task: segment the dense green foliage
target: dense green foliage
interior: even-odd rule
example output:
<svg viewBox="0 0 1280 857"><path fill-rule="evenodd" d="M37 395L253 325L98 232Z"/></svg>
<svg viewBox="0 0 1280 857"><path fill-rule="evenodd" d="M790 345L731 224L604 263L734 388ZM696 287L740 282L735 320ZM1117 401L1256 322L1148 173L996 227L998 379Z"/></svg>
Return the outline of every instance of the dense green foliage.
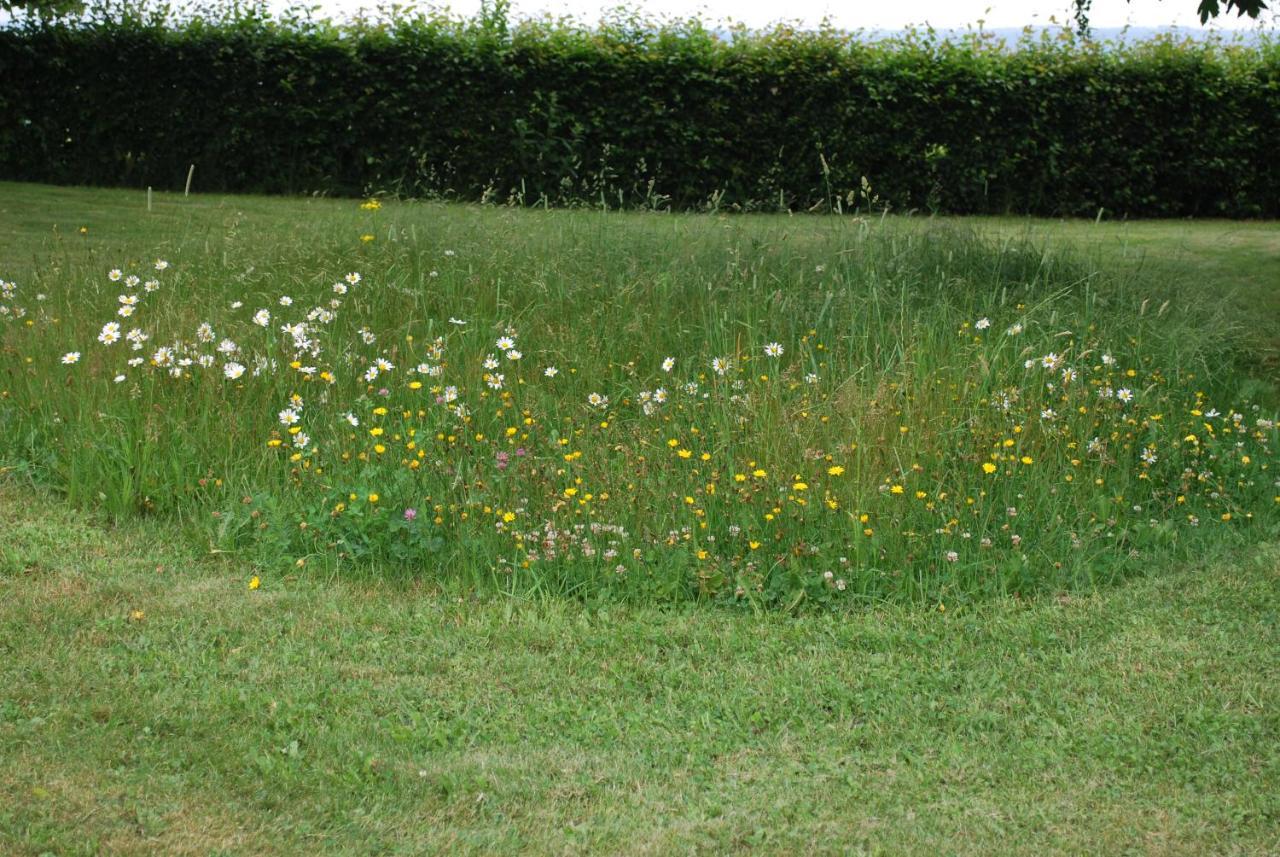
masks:
<svg viewBox="0 0 1280 857"><path fill-rule="evenodd" d="M715 34L694 21L661 26L631 19L588 30L541 21L508 28L501 14L467 22L423 16L337 26L300 17L174 20L120 12L56 24L28 23L0 31L0 78L22 83L0 91L0 177L56 182L180 188L194 163L197 189L355 194L378 191L514 202L638 207L869 208L1065 214L1274 216L1280 212L1280 174L1272 143L1280 137L1280 51L1272 42L1252 47L1154 43L1119 49L1062 37L1001 49L982 37L942 43L929 32L875 45L830 31Z"/></svg>

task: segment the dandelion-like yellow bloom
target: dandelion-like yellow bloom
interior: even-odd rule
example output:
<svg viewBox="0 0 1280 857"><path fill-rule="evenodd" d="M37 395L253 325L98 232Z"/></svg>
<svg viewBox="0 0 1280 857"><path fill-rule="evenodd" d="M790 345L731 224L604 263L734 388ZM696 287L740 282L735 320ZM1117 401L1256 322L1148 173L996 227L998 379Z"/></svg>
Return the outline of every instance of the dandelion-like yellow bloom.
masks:
<svg viewBox="0 0 1280 857"><path fill-rule="evenodd" d="M844 467L839 465L835 465L828 468L827 473L831 476L839 476L843 475L845 471Z"/></svg>

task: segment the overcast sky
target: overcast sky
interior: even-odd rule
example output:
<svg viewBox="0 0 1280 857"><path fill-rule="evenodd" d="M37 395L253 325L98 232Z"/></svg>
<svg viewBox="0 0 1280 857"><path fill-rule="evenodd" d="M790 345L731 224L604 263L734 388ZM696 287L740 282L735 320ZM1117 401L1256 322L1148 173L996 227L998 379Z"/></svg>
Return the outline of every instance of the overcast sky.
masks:
<svg viewBox="0 0 1280 857"><path fill-rule="evenodd" d="M708 22L731 20L758 27L782 19L815 26L825 15L839 28L897 29L926 23L938 28L962 28L983 21L987 28L1045 25L1071 20L1071 0L855 0L789 0L783 3L766 0L643 0L626 4L655 17L699 17ZM1196 13L1197 0L1094 0L1090 21L1095 28L1133 26L1202 29ZM603 11L620 5L616 0L512 0L513 17L520 18L547 12L557 15L569 15L589 23L599 19ZM308 0L308 4L318 3L323 13L340 17L359 8L377 6L376 0ZM1209 24L1214 29L1257 28L1257 22L1231 14ZM453 0L445 5L456 15L470 17L480 7L480 0ZM1269 10L1262 19L1269 30L1280 26L1280 16ZM273 5L289 5L285 0L272 0Z"/></svg>

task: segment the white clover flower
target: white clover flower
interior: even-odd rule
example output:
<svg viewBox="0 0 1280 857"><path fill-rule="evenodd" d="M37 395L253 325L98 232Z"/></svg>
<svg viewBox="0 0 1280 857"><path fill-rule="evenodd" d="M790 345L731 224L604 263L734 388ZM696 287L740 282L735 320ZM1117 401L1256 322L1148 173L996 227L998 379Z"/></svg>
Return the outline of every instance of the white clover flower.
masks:
<svg viewBox="0 0 1280 857"><path fill-rule="evenodd" d="M1110 353L1105 353L1101 356L1101 360L1104 365L1109 366L1115 365L1116 359Z"/></svg>
<svg viewBox="0 0 1280 857"><path fill-rule="evenodd" d="M234 301L230 304L230 309L235 310L243 307L243 302L238 300Z"/></svg>
<svg viewBox="0 0 1280 857"><path fill-rule="evenodd" d="M950 563L954 563L958 561L959 557L958 553L953 550L948 550L944 555L946 561Z"/></svg>

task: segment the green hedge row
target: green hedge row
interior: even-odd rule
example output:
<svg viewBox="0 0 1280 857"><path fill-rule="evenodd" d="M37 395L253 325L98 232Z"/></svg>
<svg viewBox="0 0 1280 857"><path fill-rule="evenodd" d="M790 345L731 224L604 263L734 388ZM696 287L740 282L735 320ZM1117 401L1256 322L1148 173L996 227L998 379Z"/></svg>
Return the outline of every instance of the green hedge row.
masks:
<svg viewBox="0 0 1280 857"><path fill-rule="evenodd" d="M838 33L776 31L722 38L696 24L603 26L592 30L540 23L507 30L502 21L457 22L425 17L343 25L255 19L158 22L125 17L68 24L10 26L0 39L0 177L45 182L180 187L194 162L197 190L354 194L383 191L507 202L802 210L827 206L1056 215L1239 216L1280 216L1280 43L1227 47L1157 42L1121 49L1048 38L1000 51L978 38L952 44L921 36L868 45Z"/></svg>

